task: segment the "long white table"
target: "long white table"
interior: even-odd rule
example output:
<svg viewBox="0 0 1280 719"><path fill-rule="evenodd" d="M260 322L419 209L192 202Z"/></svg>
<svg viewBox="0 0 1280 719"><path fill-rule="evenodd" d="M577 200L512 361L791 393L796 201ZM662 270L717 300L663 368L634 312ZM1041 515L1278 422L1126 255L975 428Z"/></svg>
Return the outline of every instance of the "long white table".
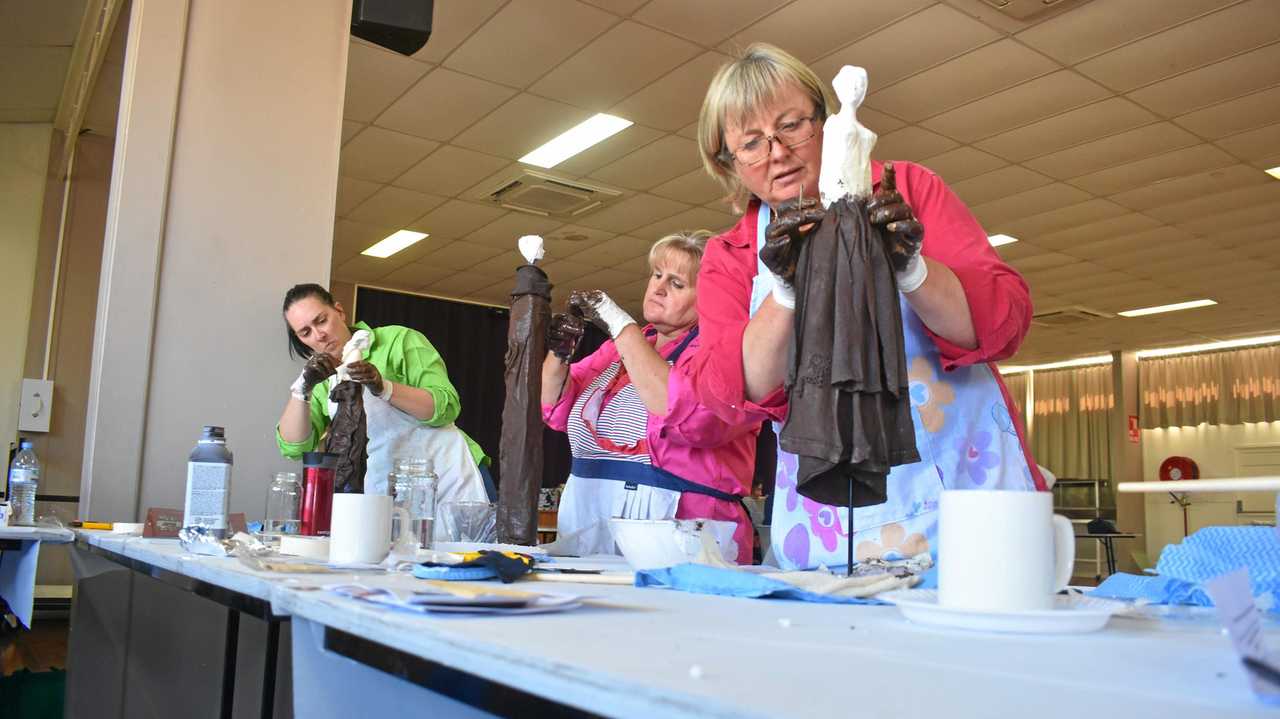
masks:
<svg viewBox="0 0 1280 719"><path fill-rule="evenodd" d="M30 627L33 613L35 581L40 547L42 543L57 544L70 542L75 538L70 530L31 526L2 526L0 530L0 595L23 626Z"/></svg>
<svg viewBox="0 0 1280 719"><path fill-rule="evenodd" d="M1226 638L1212 624L1115 618L1101 633L1073 636L1007 636L932 629L910 624L893 607L835 605L729 598L620 586L537 583L527 588L596 596L588 607L566 613L517 617L426 616L383 609L308 586L357 580L375 586L412 586L418 581L407 575L366 574L273 576L248 570L233 559L186 558L173 540L128 540L119 549L122 554L270 599L274 612L292 616L295 710L298 716L374 715L382 708L408 716L436 707L471 716L591 713L616 717L939 716L1002 716L1030 712L1038 718L1077 717L1093 712L1126 717L1275 716L1249 692L1243 671ZM505 688L513 690L502 703L483 698ZM1268 628L1270 644L1280 643L1280 632Z"/></svg>

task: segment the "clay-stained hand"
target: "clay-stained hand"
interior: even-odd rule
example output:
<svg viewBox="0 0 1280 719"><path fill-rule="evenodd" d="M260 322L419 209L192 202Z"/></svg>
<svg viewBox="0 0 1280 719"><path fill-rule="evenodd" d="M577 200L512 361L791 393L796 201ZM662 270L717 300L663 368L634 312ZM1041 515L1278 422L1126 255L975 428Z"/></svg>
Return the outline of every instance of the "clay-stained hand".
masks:
<svg viewBox="0 0 1280 719"><path fill-rule="evenodd" d="M608 333L611 338L616 338L627 325L634 324L635 320L602 290L575 290L570 295L568 302L571 308L585 319Z"/></svg>
<svg viewBox="0 0 1280 719"><path fill-rule="evenodd" d="M322 352L316 352L310 357L304 367L301 374L301 394L305 397L310 397L313 388L336 373L336 362L332 356Z"/></svg>
<svg viewBox="0 0 1280 719"><path fill-rule="evenodd" d="M383 378L376 366L365 360L361 360L347 364L347 372L351 379L367 387L375 396L381 396L385 391Z"/></svg>
<svg viewBox="0 0 1280 719"><path fill-rule="evenodd" d="M765 245L760 254L761 260L778 279L789 287L793 285L797 263L804 243L824 217L825 211L815 197L801 200L788 200L779 204L765 232Z"/></svg>
<svg viewBox="0 0 1280 719"><path fill-rule="evenodd" d="M562 362L566 364L570 362L583 336L585 328L583 318L571 313L556 313L552 318L548 327L547 338L548 349Z"/></svg>
<svg viewBox="0 0 1280 719"><path fill-rule="evenodd" d="M915 258L920 255L924 233L924 228L896 188L895 170L893 164L886 164L880 185L867 205L868 219L871 224L880 228L894 272L903 273Z"/></svg>

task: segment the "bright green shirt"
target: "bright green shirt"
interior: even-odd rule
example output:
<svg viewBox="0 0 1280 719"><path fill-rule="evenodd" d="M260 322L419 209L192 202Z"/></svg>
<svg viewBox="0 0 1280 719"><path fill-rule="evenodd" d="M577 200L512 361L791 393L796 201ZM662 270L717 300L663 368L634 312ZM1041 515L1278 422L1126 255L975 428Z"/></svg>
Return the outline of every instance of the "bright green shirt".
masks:
<svg viewBox="0 0 1280 719"><path fill-rule="evenodd" d="M461 409L457 391L449 380L445 364L438 352L422 333L407 327L391 325L374 329L362 322L357 322L355 328L371 332L371 343L363 358L378 369L385 380L425 390L432 394L435 410L432 417L419 421L424 425L434 427L447 425L455 421ZM291 459L300 459L304 452L314 451L330 422L327 412L327 403L333 377L313 388L309 401L311 436L300 442L286 442L276 428L277 443L282 456ZM486 464L490 461L479 445L464 433L470 452L478 465Z"/></svg>

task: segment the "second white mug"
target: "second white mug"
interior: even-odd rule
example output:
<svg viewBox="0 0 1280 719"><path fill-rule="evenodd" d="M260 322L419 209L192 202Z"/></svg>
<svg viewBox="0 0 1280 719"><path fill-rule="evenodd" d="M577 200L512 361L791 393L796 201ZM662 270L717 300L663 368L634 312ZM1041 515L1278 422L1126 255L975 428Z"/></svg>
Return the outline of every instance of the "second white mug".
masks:
<svg viewBox="0 0 1280 719"><path fill-rule="evenodd" d="M940 500L938 563L938 597L940 605L979 611L1019 611L1052 609L1055 595L1069 584L1074 564L1074 533L1069 520L1052 512L1053 495L1049 492L989 490L946 490Z"/></svg>
<svg viewBox="0 0 1280 719"><path fill-rule="evenodd" d="M385 559L389 551L393 501L390 495L339 493L334 495L331 521L329 562L335 564L367 564L378 563Z"/></svg>

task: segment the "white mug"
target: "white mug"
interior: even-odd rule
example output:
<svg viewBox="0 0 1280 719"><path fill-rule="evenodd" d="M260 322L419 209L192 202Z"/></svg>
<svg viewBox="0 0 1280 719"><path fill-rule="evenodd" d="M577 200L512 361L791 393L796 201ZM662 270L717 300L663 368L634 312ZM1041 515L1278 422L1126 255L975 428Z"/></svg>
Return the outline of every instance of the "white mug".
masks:
<svg viewBox="0 0 1280 719"><path fill-rule="evenodd" d="M334 494L331 520L329 561L333 564L369 564L378 563L385 559L390 549L390 537L394 499L388 495L344 493ZM402 526L408 525L408 514L401 508L402 518Z"/></svg>
<svg viewBox="0 0 1280 719"><path fill-rule="evenodd" d="M1020 611L1053 609L1054 595L1069 584L1074 564L1074 531L1066 517L1053 514L1053 493L1033 491L966 490L942 491L940 503L938 561L938 599L941 606L980 611Z"/></svg>

